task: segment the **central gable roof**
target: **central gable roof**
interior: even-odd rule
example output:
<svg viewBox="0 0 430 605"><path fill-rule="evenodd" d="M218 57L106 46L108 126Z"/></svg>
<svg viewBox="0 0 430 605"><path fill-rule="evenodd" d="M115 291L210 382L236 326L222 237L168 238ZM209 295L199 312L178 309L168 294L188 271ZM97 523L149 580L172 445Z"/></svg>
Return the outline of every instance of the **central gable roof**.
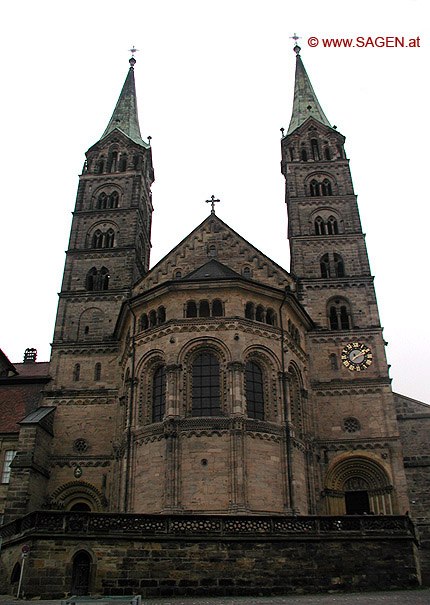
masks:
<svg viewBox="0 0 430 605"><path fill-rule="evenodd" d="M153 267L143 279L135 286L133 295L137 295L164 282L179 278L194 279L200 279L209 271L215 278L244 276L244 268L250 269L245 276L255 281L272 287L281 288L293 284L293 279L288 272L256 248L215 215L211 213L208 217Z"/></svg>

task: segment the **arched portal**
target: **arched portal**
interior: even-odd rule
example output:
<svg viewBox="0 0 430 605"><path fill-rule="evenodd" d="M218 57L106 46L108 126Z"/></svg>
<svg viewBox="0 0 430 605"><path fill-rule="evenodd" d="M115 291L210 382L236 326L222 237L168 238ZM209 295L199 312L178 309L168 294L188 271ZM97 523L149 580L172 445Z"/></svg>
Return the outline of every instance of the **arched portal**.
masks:
<svg viewBox="0 0 430 605"><path fill-rule="evenodd" d="M393 488L387 473L380 463L370 457L359 455L353 455L334 462L327 474L325 482L326 512L331 515L348 514L393 514L395 510Z"/></svg>
<svg viewBox="0 0 430 605"><path fill-rule="evenodd" d="M76 553L73 558L72 569L72 580L71 593L79 596L88 594L89 592L90 571L91 565L91 557L87 551L81 550Z"/></svg>

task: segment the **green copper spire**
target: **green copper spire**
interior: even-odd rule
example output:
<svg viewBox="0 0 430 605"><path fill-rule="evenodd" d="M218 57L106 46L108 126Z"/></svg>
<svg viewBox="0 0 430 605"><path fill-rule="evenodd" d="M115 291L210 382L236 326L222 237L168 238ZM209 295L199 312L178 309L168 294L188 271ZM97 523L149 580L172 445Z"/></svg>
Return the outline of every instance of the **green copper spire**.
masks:
<svg viewBox="0 0 430 605"><path fill-rule="evenodd" d="M331 126L324 113L319 103L300 56L300 47L296 44L294 50L296 53L296 61L295 84L293 107L292 115L287 134L291 133L303 123L311 116L318 121L330 127Z"/></svg>
<svg viewBox="0 0 430 605"><path fill-rule="evenodd" d="M134 66L136 61L133 56L129 61L130 68L114 111L108 125L101 138L102 139L115 129L117 129L136 143L146 148L150 146L142 139L141 135L138 118L136 93L134 75Z"/></svg>

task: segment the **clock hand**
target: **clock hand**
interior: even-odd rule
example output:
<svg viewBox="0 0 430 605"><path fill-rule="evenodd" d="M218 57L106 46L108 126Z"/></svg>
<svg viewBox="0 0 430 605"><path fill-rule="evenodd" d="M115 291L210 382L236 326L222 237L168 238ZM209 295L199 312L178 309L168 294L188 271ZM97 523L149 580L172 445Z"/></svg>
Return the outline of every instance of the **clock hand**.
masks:
<svg viewBox="0 0 430 605"><path fill-rule="evenodd" d="M353 361L362 356L364 356L364 353L363 352L359 352L359 353L355 355L355 356L351 358L351 361Z"/></svg>

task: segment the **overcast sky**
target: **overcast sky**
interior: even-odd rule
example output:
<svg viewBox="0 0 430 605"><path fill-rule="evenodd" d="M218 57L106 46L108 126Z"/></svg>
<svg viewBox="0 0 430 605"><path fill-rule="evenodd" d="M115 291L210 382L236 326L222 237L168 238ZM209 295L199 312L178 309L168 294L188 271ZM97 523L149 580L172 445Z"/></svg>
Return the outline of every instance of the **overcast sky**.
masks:
<svg viewBox="0 0 430 605"><path fill-rule="evenodd" d="M3 4L0 45L2 61L2 191L0 207L1 311L0 346L13 362L21 361L25 347L37 347L39 361L48 360L76 190L86 150L99 139L109 120L128 70L129 48L137 47L135 71L142 136L151 135L155 167L152 266L206 217L210 209L204 201L214 194L222 200L215 211L225 222L283 267L290 268L283 178L280 172L280 127L288 127L292 107L295 61L291 36L297 31L303 60L327 119L344 134L376 288L394 390L430 403L428 298L429 288L427 252L430 235L429 187L429 91L428 0L355 1L231 0L137 1L119 2L91 0L69 2L25 1ZM338 48L308 47L308 37L394 36L420 39L420 48Z"/></svg>

